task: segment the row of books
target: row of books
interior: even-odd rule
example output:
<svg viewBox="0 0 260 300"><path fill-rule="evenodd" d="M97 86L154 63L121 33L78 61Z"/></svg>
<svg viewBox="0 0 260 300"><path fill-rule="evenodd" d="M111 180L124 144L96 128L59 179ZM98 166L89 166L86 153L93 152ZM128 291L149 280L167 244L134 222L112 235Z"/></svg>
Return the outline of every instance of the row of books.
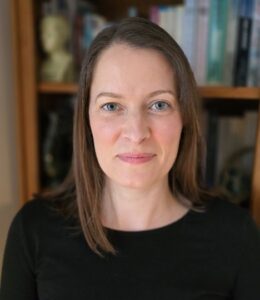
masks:
<svg viewBox="0 0 260 300"><path fill-rule="evenodd" d="M184 51L191 65L198 83L202 85L207 84L243 86L260 86L260 0L185 0L183 5L171 6L165 6L157 5L151 7L149 16L151 20L161 26L172 35Z"/></svg>
<svg viewBox="0 0 260 300"><path fill-rule="evenodd" d="M171 34L182 48L188 59L196 77L198 84L203 85L254 86L260 86L260 0L184 0L182 5L154 5L150 7L148 17ZM70 47L74 55L76 68L80 69L85 52L98 32L109 24L104 16L100 15L96 7L88 1L78 0L53 0L43 2L42 16L50 14L62 14L69 19L72 31L72 36ZM138 15L138 7L130 6L128 12L129 17Z"/></svg>

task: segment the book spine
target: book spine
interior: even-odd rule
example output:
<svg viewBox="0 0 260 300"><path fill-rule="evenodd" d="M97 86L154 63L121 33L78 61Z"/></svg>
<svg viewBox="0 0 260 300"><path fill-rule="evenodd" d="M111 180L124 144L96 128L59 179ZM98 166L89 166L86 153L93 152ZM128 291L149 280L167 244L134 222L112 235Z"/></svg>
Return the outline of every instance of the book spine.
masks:
<svg viewBox="0 0 260 300"><path fill-rule="evenodd" d="M241 0L240 7L239 19L238 24L238 30L237 49L235 62L234 73L234 82L233 82L235 86L246 86L247 81L249 54L251 36L252 22L252 12L253 0Z"/></svg>
<svg viewBox="0 0 260 300"><path fill-rule="evenodd" d="M159 20L158 25L162 28L167 31L168 25L168 20L167 13L168 7L164 5L160 5L159 8Z"/></svg>
<svg viewBox="0 0 260 300"><path fill-rule="evenodd" d="M232 86L233 82L233 72L235 61L236 50L237 40L237 30L238 22L239 4L240 0L232 0L228 2L228 15L227 34L227 38L225 56L224 61L225 69L224 67L223 81L224 85Z"/></svg>
<svg viewBox="0 0 260 300"><path fill-rule="evenodd" d="M196 52L195 50L196 56L195 76L197 81L199 85L201 85L205 84L206 78L206 66L207 48L208 30L209 10L210 4L210 0L199 0L198 3L198 10L197 29Z"/></svg>
<svg viewBox="0 0 260 300"><path fill-rule="evenodd" d="M100 31L105 27L106 23L106 21L104 17L95 13L86 13L84 17L84 24L83 41L83 45L84 49L88 49L90 46L93 40Z"/></svg>
<svg viewBox="0 0 260 300"><path fill-rule="evenodd" d="M176 33L175 39L178 44L181 45L183 37L183 25L182 27L183 21L184 11L184 7L183 5L180 5L176 6L176 21L175 26L176 24L176 28L175 35Z"/></svg>
<svg viewBox="0 0 260 300"><path fill-rule="evenodd" d="M167 6L166 16L167 20L166 30L177 42L177 7L175 6Z"/></svg>
<svg viewBox="0 0 260 300"><path fill-rule="evenodd" d="M207 69L207 83L212 84L222 84L223 82L224 58L226 43L227 16L228 0L211 0L210 11L209 27L208 38L208 46Z"/></svg>
<svg viewBox="0 0 260 300"><path fill-rule="evenodd" d="M84 50L83 51L89 48L90 45L93 37L92 34L93 31L92 13L86 13L83 18L83 28L82 45Z"/></svg>
<svg viewBox="0 0 260 300"><path fill-rule="evenodd" d="M159 17L160 19L159 12L159 7L157 5L153 5L150 7L149 14L149 20L154 23L158 25L159 25Z"/></svg>
<svg viewBox="0 0 260 300"><path fill-rule="evenodd" d="M195 52L196 29L197 25L196 24L197 18L196 14L197 12L196 5L196 1L194 0L186 0L185 3L183 22L183 38L181 42L181 45L184 52L190 64L192 69L194 70L196 65L195 60L196 59Z"/></svg>
<svg viewBox="0 0 260 300"><path fill-rule="evenodd" d="M251 42L249 56L249 65L248 72L247 85L250 86L260 86L260 0L255 0L255 2L253 12L253 20L252 27Z"/></svg>

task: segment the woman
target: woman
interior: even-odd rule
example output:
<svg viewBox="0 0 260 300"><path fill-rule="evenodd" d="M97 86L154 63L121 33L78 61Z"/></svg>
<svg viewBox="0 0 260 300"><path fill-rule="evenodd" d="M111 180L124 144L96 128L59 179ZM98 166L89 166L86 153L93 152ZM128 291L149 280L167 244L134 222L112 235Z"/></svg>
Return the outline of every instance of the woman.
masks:
<svg viewBox="0 0 260 300"><path fill-rule="evenodd" d="M1 300L27 299L195 299L236 299L257 300L260 296L260 239L258 229L246 211L224 200L211 196L202 186L201 179L203 162L202 139L198 123L197 106L198 97L196 85L188 63L182 51L173 39L159 27L141 18L129 18L102 31L94 41L87 54L82 68L78 98L75 109L73 166L71 174L57 192L45 197L38 197L24 206L14 220L9 233L4 259Z"/></svg>

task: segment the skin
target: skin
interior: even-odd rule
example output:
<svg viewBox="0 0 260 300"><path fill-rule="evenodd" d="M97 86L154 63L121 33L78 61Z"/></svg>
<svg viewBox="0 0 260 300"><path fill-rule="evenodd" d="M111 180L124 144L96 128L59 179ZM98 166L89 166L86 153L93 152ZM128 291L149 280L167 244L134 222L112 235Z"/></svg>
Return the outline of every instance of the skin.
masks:
<svg viewBox="0 0 260 300"><path fill-rule="evenodd" d="M168 184L168 174L177 156L182 128L182 122L174 86L174 75L170 65L162 55L153 49L138 49L125 44L115 44L104 51L98 61L95 69L90 92L90 103L89 110L90 124L93 136L97 159L105 175L105 182L104 195L101 207L101 220L106 227L123 230L143 230L160 227L170 223L180 218L187 212L187 208L182 205L172 196ZM120 158L123 153L129 153L125 156L138 153L148 153L152 159L143 163L132 163L124 161Z"/></svg>

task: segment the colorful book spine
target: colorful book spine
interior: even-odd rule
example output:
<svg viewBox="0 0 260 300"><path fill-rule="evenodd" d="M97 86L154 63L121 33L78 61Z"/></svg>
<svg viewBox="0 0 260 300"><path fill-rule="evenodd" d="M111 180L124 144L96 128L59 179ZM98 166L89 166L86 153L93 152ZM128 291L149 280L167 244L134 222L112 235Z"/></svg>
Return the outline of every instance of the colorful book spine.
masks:
<svg viewBox="0 0 260 300"><path fill-rule="evenodd" d="M253 4L253 0L241 0L240 7L238 26L237 50L236 55L234 71L234 78L233 82L234 86L246 86L247 82L248 69L249 59L249 53L251 37L252 22Z"/></svg>
<svg viewBox="0 0 260 300"><path fill-rule="evenodd" d="M167 6L167 8L165 12L166 23L165 25L165 29L176 41L177 30L178 32L177 25L177 7L175 6Z"/></svg>
<svg viewBox="0 0 260 300"><path fill-rule="evenodd" d="M197 23L197 11L196 0L187 0L184 2L185 8L184 7L183 26L183 36L181 44L183 50L193 70L195 69L196 63L195 61L196 57L195 53L196 47Z"/></svg>
<svg viewBox="0 0 260 300"><path fill-rule="evenodd" d="M180 44L182 39L183 27L182 28L183 20L183 15L184 7L183 5L179 5L169 6L164 5L156 6L158 5L154 5L150 7L149 14L149 19L153 22L157 24L169 33L176 41L176 42Z"/></svg>
<svg viewBox="0 0 260 300"><path fill-rule="evenodd" d="M159 21L158 25L163 28L163 29L167 31L168 25L168 6L164 5L160 5L159 8Z"/></svg>
<svg viewBox="0 0 260 300"><path fill-rule="evenodd" d="M210 9L209 27L208 36L208 44L207 67L207 84L222 84L223 82L224 61L226 45L227 22L228 0L211 0Z"/></svg>
<svg viewBox="0 0 260 300"><path fill-rule="evenodd" d="M157 5L152 5L149 10L149 20L158 25L159 23L159 17L160 19L159 10L159 6Z"/></svg>
<svg viewBox="0 0 260 300"><path fill-rule="evenodd" d="M183 23L184 11L184 7L183 5L179 5L175 7L175 14L173 16L175 19L175 33L174 37L176 41L179 45L181 45L183 37Z"/></svg>
<svg viewBox="0 0 260 300"><path fill-rule="evenodd" d="M106 19L100 15L99 15L95 13L88 13L84 15L84 20L83 39L83 47L84 49L88 49L90 46L93 40L100 31L105 27L106 23Z"/></svg>
<svg viewBox="0 0 260 300"><path fill-rule="evenodd" d="M255 0L254 4L253 15L253 21L252 28L251 41L249 55L249 63L247 81L247 85L250 86L260 86L260 0Z"/></svg>
<svg viewBox="0 0 260 300"><path fill-rule="evenodd" d="M237 40L237 30L238 22L239 10L239 6L240 0L230 0L228 3L228 15L227 34L227 38L225 55L224 64L225 65L224 72L223 84L229 86L233 85L233 72L235 61L236 50Z"/></svg>
<svg viewBox="0 0 260 300"><path fill-rule="evenodd" d="M207 64L206 66L207 60L206 62L207 54L207 48L208 30L209 10L210 4L210 0L198 0L198 10L197 29L196 48L195 71L194 69L196 79L198 83L198 84L202 85L205 84L206 80L206 74Z"/></svg>

